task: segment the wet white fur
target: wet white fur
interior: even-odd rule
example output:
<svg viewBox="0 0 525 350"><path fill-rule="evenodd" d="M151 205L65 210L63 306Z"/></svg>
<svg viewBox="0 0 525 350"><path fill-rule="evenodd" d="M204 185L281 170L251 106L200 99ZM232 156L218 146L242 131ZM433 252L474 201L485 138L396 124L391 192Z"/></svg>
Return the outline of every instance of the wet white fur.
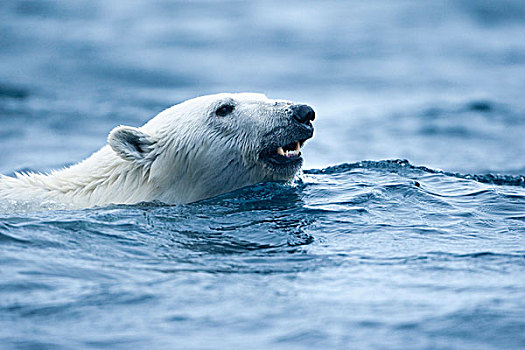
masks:
<svg viewBox="0 0 525 350"><path fill-rule="evenodd" d="M111 203L130 204L145 201L160 201L168 204L189 203L267 180L288 180L290 173L281 179L257 159L262 144L269 131L286 124L286 117L283 111L283 101L271 100L262 94L242 93L238 94L219 94L200 97L181 103L163 111L140 128L119 126L109 134L108 144L87 159L73 166L46 174L34 173L22 174L17 172L16 177L0 176L0 199L23 201L48 201L66 204L70 207L77 208L106 205ZM232 115L220 118L215 113L216 108L228 101L236 105ZM140 152L129 145L128 139L139 141L141 145Z"/></svg>

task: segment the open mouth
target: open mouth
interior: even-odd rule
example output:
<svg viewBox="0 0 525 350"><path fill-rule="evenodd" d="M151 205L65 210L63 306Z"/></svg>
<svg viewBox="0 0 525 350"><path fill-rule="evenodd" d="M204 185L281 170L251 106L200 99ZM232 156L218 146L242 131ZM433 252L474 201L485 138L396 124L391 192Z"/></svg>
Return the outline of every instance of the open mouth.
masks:
<svg viewBox="0 0 525 350"><path fill-rule="evenodd" d="M288 158L293 158L300 157L301 155L300 149L305 140L300 140L302 141L295 141L283 146L277 148L276 153L280 156Z"/></svg>
<svg viewBox="0 0 525 350"><path fill-rule="evenodd" d="M270 170L274 179L291 179L303 164L303 159L301 156L301 149L306 141L312 137L314 129L311 123L294 123L289 126L280 127L273 130L265 136L266 145L259 155L259 159L264 165L267 170Z"/></svg>
<svg viewBox="0 0 525 350"><path fill-rule="evenodd" d="M282 168L290 166L296 166L300 167L302 163L301 148L307 139L296 140L280 146L275 147L275 146L267 148L260 156L260 159L264 161L268 164L275 168Z"/></svg>

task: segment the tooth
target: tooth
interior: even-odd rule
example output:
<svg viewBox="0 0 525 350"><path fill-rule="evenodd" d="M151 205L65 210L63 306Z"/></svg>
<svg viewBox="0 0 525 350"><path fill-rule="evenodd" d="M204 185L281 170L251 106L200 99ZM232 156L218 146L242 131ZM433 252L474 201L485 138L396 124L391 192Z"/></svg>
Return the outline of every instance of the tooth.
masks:
<svg viewBox="0 0 525 350"><path fill-rule="evenodd" d="M298 142L296 142L296 146L295 151L299 152L300 150L300 143Z"/></svg>
<svg viewBox="0 0 525 350"><path fill-rule="evenodd" d="M284 151L282 147L280 147L277 149L277 153L284 156L285 155Z"/></svg>

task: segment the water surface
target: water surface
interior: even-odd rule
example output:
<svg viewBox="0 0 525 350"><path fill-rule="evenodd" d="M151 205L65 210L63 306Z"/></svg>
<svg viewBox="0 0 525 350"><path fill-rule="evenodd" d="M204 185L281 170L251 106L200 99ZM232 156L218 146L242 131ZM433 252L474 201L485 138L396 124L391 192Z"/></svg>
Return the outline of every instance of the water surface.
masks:
<svg viewBox="0 0 525 350"><path fill-rule="evenodd" d="M294 186L270 182L190 205L170 206L155 204L107 207L76 211L53 211L1 215L0 239L2 271L1 340L7 346L26 348L58 347L71 348L125 347L182 348L354 348L520 348L524 346L525 255L523 235L525 228L525 197L524 178L498 179L499 185L488 184L413 167L404 160L347 164L321 170L310 170Z"/></svg>

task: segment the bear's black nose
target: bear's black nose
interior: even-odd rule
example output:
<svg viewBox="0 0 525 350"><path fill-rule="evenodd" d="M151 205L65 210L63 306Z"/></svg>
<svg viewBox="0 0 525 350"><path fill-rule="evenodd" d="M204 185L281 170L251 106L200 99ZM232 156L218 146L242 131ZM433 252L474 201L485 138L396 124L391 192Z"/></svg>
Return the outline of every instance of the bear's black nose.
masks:
<svg viewBox="0 0 525 350"><path fill-rule="evenodd" d="M315 118L315 112L310 106L306 105L293 105L290 107L292 111L294 119L301 123L305 124L310 122L314 120Z"/></svg>

